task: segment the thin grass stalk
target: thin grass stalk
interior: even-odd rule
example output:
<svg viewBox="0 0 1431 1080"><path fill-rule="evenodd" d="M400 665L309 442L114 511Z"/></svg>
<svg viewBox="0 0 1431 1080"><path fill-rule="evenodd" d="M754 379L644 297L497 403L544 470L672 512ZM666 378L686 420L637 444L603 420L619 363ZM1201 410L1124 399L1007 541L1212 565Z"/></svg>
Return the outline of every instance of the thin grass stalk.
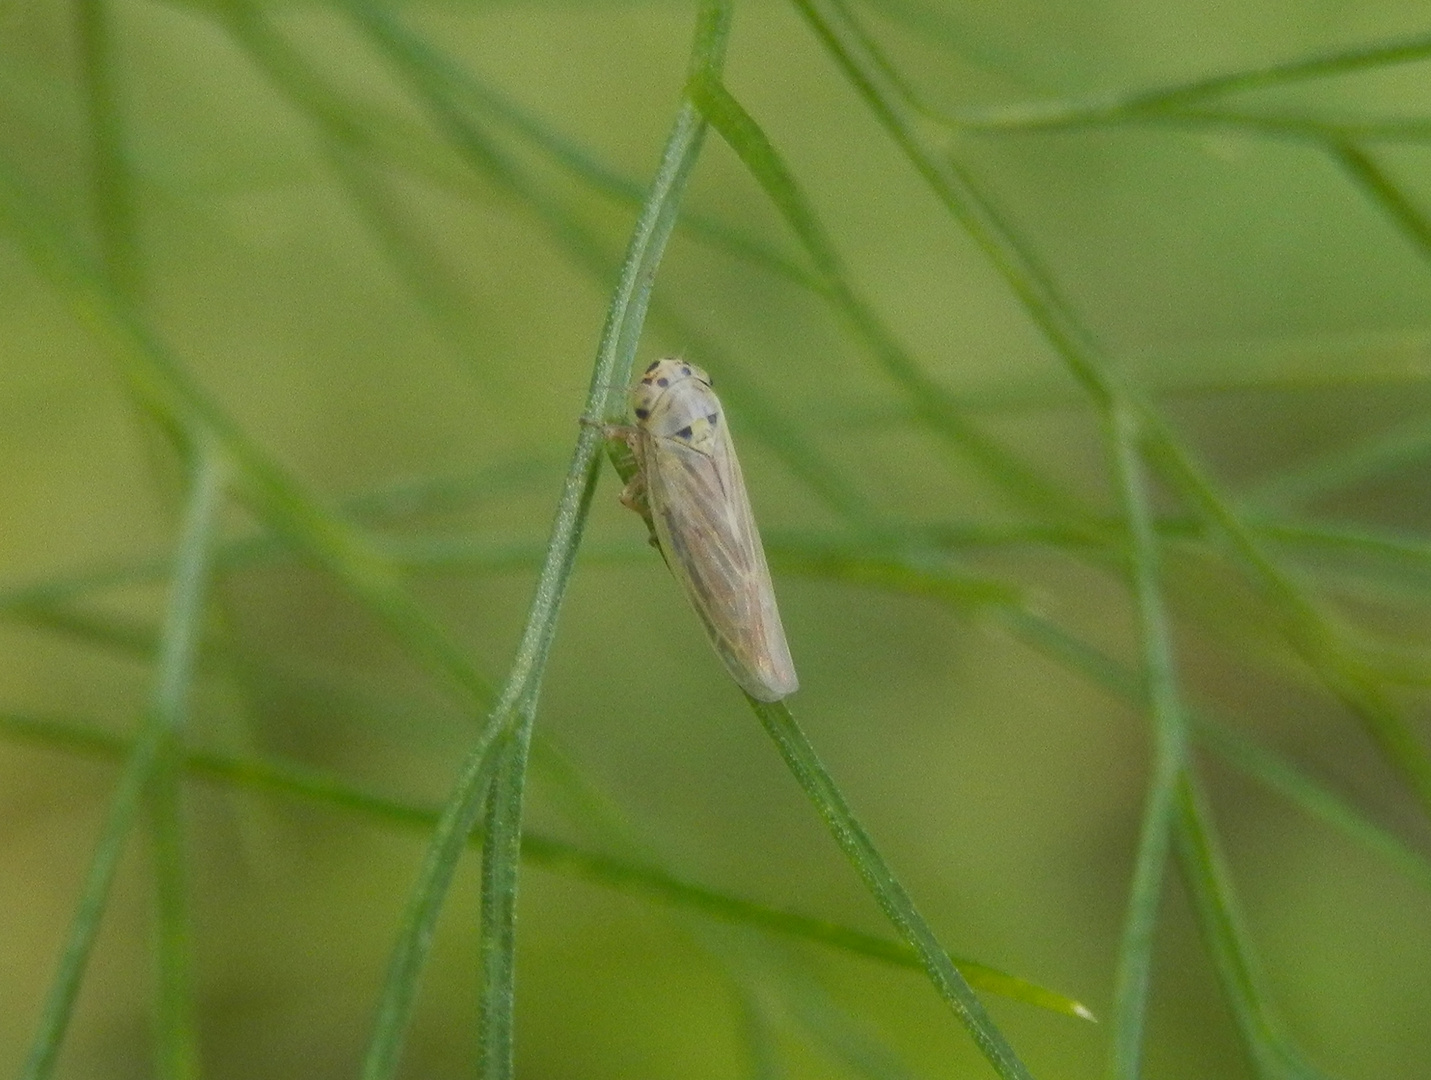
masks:
<svg viewBox="0 0 1431 1080"><path fill-rule="evenodd" d="M157 983L156 1034L156 1075L163 1080L191 1080L199 1075L199 1040L194 1008L193 944L188 899L189 876L183 815L183 748L179 731L171 731L163 738L155 764L149 799L155 882Z"/></svg>
<svg viewBox="0 0 1431 1080"><path fill-rule="evenodd" d="M1147 478L1140 456L1140 425L1132 411L1120 403L1114 406L1105 423L1110 459L1129 539L1130 582L1142 645L1142 671L1153 741L1153 755L1125 921L1118 954L1108 1072L1116 1080L1137 1080L1140 1070L1151 983L1154 938L1171 846L1177 783L1188 762L1185 713L1178 688L1170 622L1160 579L1160 561Z"/></svg>
<svg viewBox="0 0 1431 1080"><path fill-rule="evenodd" d="M1179 781L1177 795L1177 848L1184 878L1213 967L1255 1071L1267 1080L1328 1080L1327 1075L1306 1062L1280 1029L1268 1003L1270 997L1263 988L1252 948L1231 888L1230 879L1202 796L1193 774L1185 770Z"/></svg>
<svg viewBox="0 0 1431 1080"><path fill-rule="evenodd" d="M629 379L656 271L705 130L697 111L686 102L680 107L647 200L635 228L598 349L578 438L517 655L482 737L470 752L432 840L402 926L379 1001L378 1016L364 1062L363 1080L386 1080L395 1074L421 971L430 947L433 930L469 832L481 812L488 765L495 769L482 877L492 892L484 892L479 944L482 972L479 1042L486 1080L508 1080L513 1070L512 1019L516 896L525 765L541 680L596 484L603 441L600 420L612 414ZM728 32L729 10L726 4L713 0L702 6L691 63L719 69ZM513 747L494 759L490 754L498 740L510 740Z"/></svg>
<svg viewBox="0 0 1431 1080"><path fill-rule="evenodd" d="M125 152L121 93L110 12L113 0L75 0L76 36L82 99L87 112L92 198L100 249L106 272L116 287L127 294L134 295L139 283L138 246L132 177Z"/></svg>
<svg viewBox="0 0 1431 1080"><path fill-rule="evenodd" d="M540 670L524 683L515 729L499 762L492 790L483 865L483 892L479 944L482 961L482 1009L479 1026L483 1080L508 1080L514 1073L513 1009L516 902L520 856L523 793L540 681ZM614 389L629 383L651 293L665 246L677 221L680 202L704 138L705 124L688 100L680 108L659 169L633 236L599 348L588 404L601 407L595 415L609 417L618 407ZM723 63L731 10L723 0L707 0L700 13L691 62L692 69L718 73ZM594 474L586 490L587 503L594 488ZM574 558L577 538L573 536L570 555ZM618 381L610 377L618 371L626 376Z"/></svg>
<svg viewBox="0 0 1431 1080"><path fill-rule="evenodd" d="M363 534L308 493L275 461L193 380L129 299L118 291L101 270L81 254L30 188L0 164L0 218L36 269L49 280L83 323L97 330L114 349L114 360L135 399L178 447L199 436L212 441L228 460L232 476L231 489L273 530L329 572L393 631L398 639L435 670L443 674L470 705L490 701L491 685L450 637L405 588L396 567Z"/></svg>
<svg viewBox="0 0 1431 1080"><path fill-rule="evenodd" d="M874 844L830 776L784 702L764 703L747 699L794 776L827 825L829 831L902 939L914 950L934 986L969 1033L982 1054L1003 1080L1033 1080L1029 1072L988 1014Z"/></svg>
<svg viewBox="0 0 1431 1080"><path fill-rule="evenodd" d="M834 922L748 900L680 878L631 854L615 856L524 829L520 854L525 863L656 903L682 908L718 921L828 948L855 957L913 970L922 970L921 960L909 945ZM339 778L285 761L233 757L193 750L183 752L181 767L191 777L230 788L271 794L363 818L372 823L431 833L439 823L441 811L368 793ZM70 720L0 712L0 738L34 743L62 753L107 761L123 761L133 752L134 741L81 726ZM1073 999L964 955L950 958L974 988L1076 1018L1092 1020L1091 1011ZM468 846L480 845L481 833L473 830L467 837Z"/></svg>
<svg viewBox="0 0 1431 1080"><path fill-rule="evenodd" d="M478 1022L479 1074L483 1079L513 1076L515 1069L515 980L517 896L519 881L523 795L530 748L530 723L522 723L494 751L494 777L488 793L484 817L486 836L482 852L481 901L479 928L480 1013ZM534 716L534 705L521 710L522 716Z"/></svg>
<svg viewBox="0 0 1431 1080"><path fill-rule="evenodd" d="M357 26L399 69L436 123L464 159L533 211L541 223L578 266L605 286L613 281L615 264L600 239L513 156L508 154L459 106L474 95L459 66L397 23L390 12L365 0L343 0L344 9ZM743 423L758 434L796 477L842 518L861 529L874 529L877 517L868 498L835 469L802 430L799 416L777 413L711 337L658 295L651 299L651 311L667 337L680 343L721 374L722 398ZM309 94L289 88L290 78L282 85L303 109ZM284 79L284 73L276 70L270 73Z"/></svg>
<svg viewBox="0 0 1431 1080"><path fill-rule="evenodd" d="M963 113L952 121L971 130L1008 131L1047 129L1141 118L1162 113L1177 115L1177 110L1208 100L1246 91L1421 61L1431 56L1431 35L1421 34L1331 50L1319 54L1266 64L1150 89L1117 92L1081 99L1030 103Z"/></svg>
<svg viewBox="0 0 1431 1080"><path fill-rule="evenodd" d="M806 249L815 267L821 293L889 376L896 381L916 415L987 474L1016 503L1057 520L1086 521L1088 511L1054 485L1032 465L981 432L943 387L925 374L911 354L878 315L874 308L855 290L832 241L783 160L756 121L722 84L708 78L692 82L691 93L702 112L737 154Z"/></svg>
<svg viewBox="0 0 1431 1080"><path fill-rule="evenodd" d="M140 738L125 763L82 887L79 902L20 1077L24 1080L47 1080L52 1075L73 1012L122 852L163 756L165 741L173 739L184 719L202 619L205 581L222 501L225 467L214 450L206 446L199 454L177 549L176 574L171 588L153 695Z"/></svg>
<svg viewBox="0 0 1431 1080"><path fill-rule="evenodd" d="M1254 535L1157 415L1116 379L1080 322L1028 245L1007 222L969 170L946 149L930 141L941 137L916 110L886 59L840 0L793 0L796 5L927 184L982 249L1096 407L1104 413L1121 401L1140 412L1147 461L1220 540L1272 610L1280 630L1332 693L1354 713L1388 761L1401 773L1426 814L1431 817L1431 756L1375 678L1349 655L1335 623L1322 614L1291 578L1266 555ZM1387 54L1409 58L1424 46L1419 39Z"/></svg>
<svg viewBox="0 0 1431 1080"><path fill-rule="evenodd" d="M1350 178L1390 219L1397 228L1413 245L1422 259L1431 262L1431 220L1373 157L1353 140L1332 140L1325 144L1328 153L1337 164L1344 169Z"/></svg>

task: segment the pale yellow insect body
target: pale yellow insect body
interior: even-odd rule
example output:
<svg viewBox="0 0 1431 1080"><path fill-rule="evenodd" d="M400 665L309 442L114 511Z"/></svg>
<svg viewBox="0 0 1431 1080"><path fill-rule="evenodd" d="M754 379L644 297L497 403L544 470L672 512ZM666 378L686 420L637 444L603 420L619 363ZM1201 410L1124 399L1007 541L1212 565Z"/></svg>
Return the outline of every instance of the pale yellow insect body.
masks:
<svg viewBox="0 0 1431 1080"><path fill-rule="evenodd" d="M666 560L703 623L714 648L737 683L755 699L770 702L786 697L799 687L779 614L769 571L722 406L712 388L709 376L700 368L674 357L653 362L632 390L632 406L636 421L631 440L656 535Z"/></svg>

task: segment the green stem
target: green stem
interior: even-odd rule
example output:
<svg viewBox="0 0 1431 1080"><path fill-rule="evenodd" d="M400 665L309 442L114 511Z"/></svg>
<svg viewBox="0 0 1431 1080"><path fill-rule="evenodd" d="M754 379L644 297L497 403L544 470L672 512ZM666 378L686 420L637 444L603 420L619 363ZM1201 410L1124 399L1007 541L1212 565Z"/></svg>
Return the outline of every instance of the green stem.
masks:
<svg viewBox="0 0 1431 1080"><path fill-rule="evenodd" d="M204 586L222 498L224 468L214 452L206 447L200 452L181 536L153 697L141 737L126 761L90 864L57 969L20 1080L47 1080L52 1074L93 947L124 845L142 806L146 794L183 719L188 688L191 681L203 607ZM182 961L164 980L168 987L181 982L188 963ZM166 992L164 1029L183 1030L171 1020Z"/></svg>
<svg viewBox="0 0 1431 1080"><path fill-rule="evenodd" d="M1031 1075L994 1023L872 841L828 773L806 737L783 702L761 703L750 697L750 703L796 779L826 823L828 829L899 934L917 954L930 980L972 1037L980 1050L1003 1080L1032 1080Z"/></svg>
<svg viewBox="0 0 1431 1080"><path fill-rule="evenodd" d="M486 1080L508 1080L513 1072L512 1018L516 898L525 766L543 673L599 474L602 434L598 423L582 424L519 647L495 709L467 759L431 842L390 962L363 1070L364 1080L387 1080L395 1074L421 971L431 946L433 932L467 836L481 811L489 765L494 769L483 868L484 892L479 945L482 975L479 1041ZM680 107L652 186L635 228L599 345L583 416L596 422L610 414L629 380L654 279L705 130L698 113L688 102ZM693 66L719 69L728 32L729 10L721 0L709 0L702 8L693 49ZM489 761L499 739L507 748Z"/></svg>
<svg viewBox="0 0 1431 1080"><path fill-rule="evenodd" d="M1134 412L1118 403L1107 417L1108 440L1115 478L1129 532L1132 585L1142 642L1142 665L1154 738L1154 751L1126 917L1119 951L1110 1052L1110 1075L1116 1080L1136 1080L1139 1074L1152 970L1153 941L1171 846L1176 787L1187 761L1187 736L1183 706L1178 691L1168 614L1161 586L1156 532L1143 464L1139 454L1140 429Z"/></svg>

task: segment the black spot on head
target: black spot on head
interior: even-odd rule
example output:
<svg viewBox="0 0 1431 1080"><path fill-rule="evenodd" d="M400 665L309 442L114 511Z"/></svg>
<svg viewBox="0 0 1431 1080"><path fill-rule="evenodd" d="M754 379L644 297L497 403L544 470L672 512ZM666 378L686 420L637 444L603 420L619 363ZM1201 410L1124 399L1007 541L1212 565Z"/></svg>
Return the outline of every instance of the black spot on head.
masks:
<svg viewBox="0 0 1431 1080"><path fill-rule="evenodd" d="M719 412L713 412L708 414L706 418L707 422L713 427L717 424L720 416Z"/></svg>
<svg viewBox="0 0 1431 1080"><path fill-rule="evenodd" d="M650 373L657 367L658 367L661 361L658 360L651 363L645 370L646 373Z"/></svg>
<svg viewBox="0 0 1431 1080"><path fill-rule="evenodd" d="M689 366L682 366L681 373L686 376L690 376L692 374L691 370Z"/></svg>
<svg viewBox="0 0 1431 1080"><path fill-rule="evenodd" d="M637 407L635 410L635 416L639 419L644 420L648 418L650 414L650 409L643 407Z"/></svg>
<svg viewBox="0 0 1431 1080"><path fill-rule="evenodd" d="M656 385L663 388L667 387L669 385L669 381L666 377L662 377L656 380Z"/></svg>
<svg viewBox="0 0 1431 1080"><path fill-rule="evenodd" d="M687 425L675 433L678 438L685 440L689 440L693 434L693 430L691 426Z"/></svg>

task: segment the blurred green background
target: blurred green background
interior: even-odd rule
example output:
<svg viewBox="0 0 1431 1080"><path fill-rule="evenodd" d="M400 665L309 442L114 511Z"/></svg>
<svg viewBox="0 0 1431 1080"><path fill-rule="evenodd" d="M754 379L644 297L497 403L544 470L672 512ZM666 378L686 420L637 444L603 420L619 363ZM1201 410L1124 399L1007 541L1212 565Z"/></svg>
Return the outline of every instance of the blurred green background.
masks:
<svg viewBox="0 0 1431 1080"><path fill-rule="evenodd" d="M510 664L567 460L618 260L681 95L695 11L689 4L508 1L396 5L408 60L347 5L80 0L0 6L0 154L8 208L0 269L0 1070L23 1062L118 771L20 723L28 717L130 737L152 693L155 643L184 493L173 450L124 377L115 334L74 314L71 291L12 238L29 233L95 264L203 389L314 497L408 554L412 588L492 680ZM1138 629L1115 555L1072 541L951 449L818 295L711 230L800 265L801 248L733 152L710 136L658 281L641 362L676 351L710 368L729 408L803 686L792 708L948 947L1077 998L1106 1018L1150 755L1146 716L1011 631L1008 611L1036 615L1136 666ZM1196 102L1184 113L1117 117L1056 130L940 131L1046 266L1109 358L1208 467L1229 506L1333 541L1267 544L1282 567L1364 645L1390 698L1426 742L1431 430L1431 88L1424 44L1400 60ZM1221 548L1184 536L1165 546L1179 672L1189 702L1287 759L1399 837L1410 875L1207 752L1197 758L1259 969L1288 1034L1330 1076L1424 1077L1431 1051L1431 929L1426 815L1350 714L1294 655ZM607 470L565 608L537 719L540 736L681 876L736 895L887 935L876 911L744 706ZM729 961L759 944L768 1033L790 1076L986 1076L990 1070L919 975L825 949L749 936L535 865L521 892L517 1052L523 1077L758 1076ZM881 128L792 4L738 4L725 83L762 125L823 218L857 288L962 414L1095 514L1114 513L1100 419L1016 299ZM424 834L288 798L195 779L185 789L197 1022L206 1077L354 1076ZM274 548L220 573L185 739L216 753L295 761L412 805L439 805L476 727L459 700L341 586L301 557ZM1137 4L860 0L851 8L932 111L971 115L1029 101L1082 101L1427 33L1426 6L1408 3ZM154 890L143 832L128 845L56 1075L151 1076ZM1166 1078L1254 1076L1176 873L1158 927L1146 1075ZM412 1077L471 1076L474 1063L476 859L466 861L448 906L405 1060ZM951 582L999 583L1012 602L968 603L831 568L807 556L848 536L848 521L790 461L797 441L895 536L949 538L927 561ZM993 1014L1038 1077L1101 1076L1108 1028L991 998ZM531 828L602 848L539 756L529 795ZM858 1069L819 1038L815 984L893 1058ZM552 139L607 167L605 188L549 152ZM430 79L461 77L447 113L430 107ZM251 537L261 526L234 506L224 533ZM1351 130L1369 118L1403 133Z"/></svg>

